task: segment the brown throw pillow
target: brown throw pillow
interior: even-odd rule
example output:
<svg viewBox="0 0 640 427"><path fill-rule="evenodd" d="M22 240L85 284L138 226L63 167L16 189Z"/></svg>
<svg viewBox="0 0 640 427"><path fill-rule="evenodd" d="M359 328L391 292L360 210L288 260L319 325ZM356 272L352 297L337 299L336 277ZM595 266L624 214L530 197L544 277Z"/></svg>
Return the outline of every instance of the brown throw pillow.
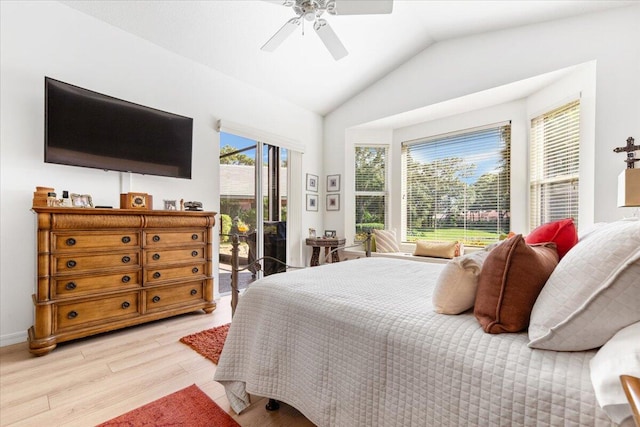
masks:
<svg viewBox="0 0 640 427"><path fill-rule="evenodd" d="M478 281L478 287L474 309L474 313L484 331L488 333L518 332L525 330L528 326L532 308L539 294L558 262L558 256L555 243L546 243L538 245L527 245L523 238L520 234L501 243L490 252L483 265Z"/></svg>

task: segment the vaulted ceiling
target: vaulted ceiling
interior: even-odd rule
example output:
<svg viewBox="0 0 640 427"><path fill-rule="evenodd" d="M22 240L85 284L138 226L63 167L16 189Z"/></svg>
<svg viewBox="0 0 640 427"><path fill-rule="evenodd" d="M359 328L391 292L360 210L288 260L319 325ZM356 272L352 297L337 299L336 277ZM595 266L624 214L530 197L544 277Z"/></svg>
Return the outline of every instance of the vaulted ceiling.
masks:
<svg viewBox="0 0 640 427"><path fill-rule="evenodd" d="M432 44L448 39L568 17L636 3L638 0L617 0L457 1L394 0L392 14L371 15L325 16L350 54L336 62L308 23L289 37L273 52L265 52L259 49L287 20L295 16L291 8L263 0L156 1L98 1L62 0L64 4L147 40L157 45L319 114L325 115L359 92Z"/></svg>

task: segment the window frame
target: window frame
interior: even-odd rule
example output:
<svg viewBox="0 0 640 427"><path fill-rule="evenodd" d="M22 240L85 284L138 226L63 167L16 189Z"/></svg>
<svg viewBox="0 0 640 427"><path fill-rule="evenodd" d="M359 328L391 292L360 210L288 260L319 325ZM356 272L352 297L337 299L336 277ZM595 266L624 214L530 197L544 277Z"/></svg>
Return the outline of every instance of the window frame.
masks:
<svg viewBox="0 0 640 427"><path fill-rule="evenodd" d="M566 215L559 216L572 217L577 225L579 224L581 199L581 175L585 166L581 160L583 147L582 124L583 116L581 96L576 96L557 105L546 108L540 113L529 118L529 144L527 156L528 166L528 190L529 194L528 227L530 231L540 225L558 218L552 218L552 212L542 212L543 206L550 205L541 201L543 194L543 187L555 184L567 184L577 187L575 193L578 200L574 202L575 214L569 216L571 207L567 208ZM576 167L570 174L557 174L550 176L541 176L544 172L535 173L539 171L544 171L549 163L545 161L545 151L548 140L535 141L537 133L534 129L534 121L544 122L545 117L573 109L577 107L576 122L569 123L565 128L572 128L577 132L576 139L572 146L568 147L564 144L562 150L557 150L557 153L566 154L572 151L575 155ZM537 147L535 143L543 143L543 147ZM536 162L540 162L540 167L536 167Z"/></svg>
<svg viewBox="0 0 640 427"><path fill-rule="evenodd" d="M358 196L382 196L384 199L384 229L388 229L390 224L390 182L391 178L390 169L390 158L391 148L389 144L379 143L357 143L353 145L353 162L354 192L353 231L355 244L364 240L358 238L356 215L357 213L357 200ZM356 163L357 155L357 150L360 148L384 149L384 190L376 191L357 191L357 167Z"/></svg>
<svg viewBox="0 0 640 427"><path fill-rule="evenodd" d="M508 156L508 162L506 182L509 187L509 198L504 208L496 211L499 212L506 211L510 224L512 217L512 205L511 194L513 193L512 184L512 176L513 154L512 146L513 142L513 129L511 120L505 120L467 128L457 128L448 132L426 136L405 141L400 144L401 158L400 162L401 170L401 192L402 196L400 212L401 216L401 240L403 244L415 244L415 240L424 240L419 238L409 241L408 210L407 204L408 198L408 173L406 161L407 147L424 144L435 143L449 139L457 136L464 137L464 135L477 134L490 130L499 130L505 127L509 128L509 138L507 142L501 142L505 147L509 149ZM497 219L495 228L496 242L500 239L502 234L498 227L499 222ZM459 227L460 233L464 235L465 230L471 230L466 225ZM467 152L461 151L455 154L463 158ZM473 237L462 237L457 240L463 240L472 241ZM484 243L477 242L477 244L471 244L468 246L484 246ZM496 207L500 207L499 202L500 198L498 192L497 203ZM434 240L451 240L442 237ZM464 215L465 223L468 215Z"/></svg>

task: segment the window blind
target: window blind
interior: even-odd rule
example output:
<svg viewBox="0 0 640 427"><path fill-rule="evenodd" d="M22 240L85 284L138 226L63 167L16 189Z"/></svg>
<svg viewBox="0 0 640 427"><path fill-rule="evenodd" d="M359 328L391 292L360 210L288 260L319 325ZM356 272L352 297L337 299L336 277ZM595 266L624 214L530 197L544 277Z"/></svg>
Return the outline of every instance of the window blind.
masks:
<svg viewBox="0 0 640 427"><path fill-rule="evenodd" d="M482 246L498 240L502 234L508 233L510 226L510 153L511 127L509 122L402 144L403 199L403 240L410 242L418 240L461 241L468 246Z"/></svg>
<svg viewBox="0 0 640 427"><path fill-rule="evenodd" d="M577 225L578 217L579 186L580 110L580 101L576 100L539 116L531 120L530 145L530 230L547 222L568 218L573 218Z"/></svg>
<svg viewBox="0 0 640 427"><path fill-rule="evenodd" d="M387 209L387 146L355 146L355 210L356 240L363 240L368 229L384 229L386 225Z"/></svg>

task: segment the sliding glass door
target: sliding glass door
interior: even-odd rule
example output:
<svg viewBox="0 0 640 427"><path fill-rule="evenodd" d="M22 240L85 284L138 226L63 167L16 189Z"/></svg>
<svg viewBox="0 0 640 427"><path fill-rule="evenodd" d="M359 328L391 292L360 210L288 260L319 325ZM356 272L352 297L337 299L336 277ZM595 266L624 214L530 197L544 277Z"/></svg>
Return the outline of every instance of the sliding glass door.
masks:
<svg viewBox="0 0 640 427"><path fill-rule="evenodd" d="M243 289L250 283L263 275L284 271L284 265L279 262L285 263L287 258L286 223L287 195L287 150L285 149L227 133L220 132L220 232L219 293L224 294L230 292L231 263L231 240L233 235L238 234L240 242L240 268L249 267L239 274L239 288ZM264 257L268 257L258 262L259 266L252 262Z"/></svg>

